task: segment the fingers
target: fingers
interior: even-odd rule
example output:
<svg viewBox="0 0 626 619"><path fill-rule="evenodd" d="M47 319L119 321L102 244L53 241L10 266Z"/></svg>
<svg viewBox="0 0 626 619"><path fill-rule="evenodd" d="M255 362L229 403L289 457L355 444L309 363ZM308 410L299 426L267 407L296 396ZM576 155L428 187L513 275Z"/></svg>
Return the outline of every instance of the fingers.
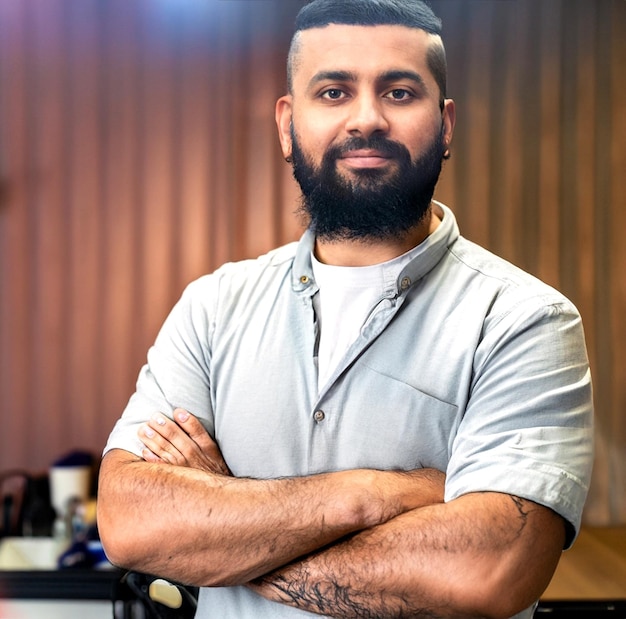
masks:
<svg viewBox="0 0 626 619"><path fill-rule="evenodd" d="M181 408L174 409L174 419L185 432L199 447L203 452L208 453L218 451L217 446L207 431L198 419L198 418Z"/></svg>
<svg viewBox="0 0 626 619"><path fill-rule="evenodd" d="M170 464L185 465L186 456L181 451L184 447L182 437L174 438L176 431L171 427L176 425L170 420L169 423L163 418L157 417L151 420L147 423L141 426L138 433L140 439L148 451L147 457L143 454L144 458L148 461L155 462L165 462ZM178 432L184 434L179 428Z"/></svg>
<svg viewBox="0 0 626 619"><path fill-rule="evenodd" d="M201 468L206 468L216 473L226 475L232 475L225 462L218 446L201 423L198 418L181 408L174 409L174 418L181 428L193 442L194 446L194 452L184 452L188 457L189 465Z"/></svg>
<svg viewBox="0 0 626 619"><path fill-rule="evenodd" d="M207 431L198 419L198 418L181 408L174 409L173 415L175 420L188 436L198 444L210 442L213 442Z"/></svg>
<svg viewBox="0 0 626 619"><path fill-rule="evenodd" d="M232 475L227 466L217 445L197 418L183 409L178 408L174 410L172 419L161 413L155 414L147 423L142 425L138 433L146 449L146 453L142 454L145 460L151 462L158 462L201 469L217 474Z"/></svg>
<svg viewBox="0 0 626 619"><path fill-rule="evenodd" d="M142 451L142 455L143 459L147 462L156 463L161 463L165 462L146 447Z"/></svg>

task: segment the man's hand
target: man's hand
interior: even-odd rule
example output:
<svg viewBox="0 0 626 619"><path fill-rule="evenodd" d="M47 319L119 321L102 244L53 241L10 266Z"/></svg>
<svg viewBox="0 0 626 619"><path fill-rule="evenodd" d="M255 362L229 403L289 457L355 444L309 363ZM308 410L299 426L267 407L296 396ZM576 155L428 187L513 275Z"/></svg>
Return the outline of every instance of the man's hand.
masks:
<svg viewBox="0 0 626 619"><path fill-rule="evenodd" d="M193 468L220 475L232 475L223 458L218 446L195 416L183 409L177 407L174 411L174 420L160 413L154 415L150 421L141 426L138 434L145 447L141 454L146 462L163 463Z"/></svg>

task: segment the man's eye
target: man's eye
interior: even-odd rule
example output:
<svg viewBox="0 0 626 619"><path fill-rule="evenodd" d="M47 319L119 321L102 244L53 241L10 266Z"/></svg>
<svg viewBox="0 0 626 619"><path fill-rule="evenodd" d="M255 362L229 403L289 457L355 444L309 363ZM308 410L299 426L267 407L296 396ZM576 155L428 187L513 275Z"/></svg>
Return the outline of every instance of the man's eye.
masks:
<svg viewBox="0 0 626 619"><path fill-rule="evenodd" d="M327 90L322 93L322 98L332 100L337 100L341 99L344 95L343 91L336 88L332 88Z"/></svg>
<svg viewBox="0 0 626 619"><path fill-rule="evenodd" d="M395 101L402 101L410 99L413 95L408 91L404 89L394 89L385 95L385 96Z"/></svg>

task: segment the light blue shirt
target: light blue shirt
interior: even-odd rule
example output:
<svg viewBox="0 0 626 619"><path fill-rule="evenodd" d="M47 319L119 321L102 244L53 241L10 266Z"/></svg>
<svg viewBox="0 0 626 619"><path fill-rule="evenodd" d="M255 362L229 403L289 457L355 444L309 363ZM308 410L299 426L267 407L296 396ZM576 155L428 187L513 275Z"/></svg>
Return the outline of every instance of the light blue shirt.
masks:
<svg viewBox="0 0 626 619"><path fill-rule="evenodd" d="M106 449L121 448L139 454L138 427L156 411L169 413L179 405L198 416L217 441L233 475L260 478L303 475L354 468L405 469L433 467L446 472L446 501L475 491L498 491L530 499L560 513L577 532L590 478L592 455L592 410L591 383L581 320L576 308L559 292L460 236L453 213L441 204L443 219L438 228L419 246L416 255L397 277L390 277L357 338L326 383L318 389L316 351L318 337L313 298L318 290L311 267L312 234L255 260L228 264L189 285L163 326L141 372L136 391L112 433ZM263 600L243 587L202 589L200 617L249 619L313 616L307 613ZM531 617L532 609L517 616Z"/></svg>

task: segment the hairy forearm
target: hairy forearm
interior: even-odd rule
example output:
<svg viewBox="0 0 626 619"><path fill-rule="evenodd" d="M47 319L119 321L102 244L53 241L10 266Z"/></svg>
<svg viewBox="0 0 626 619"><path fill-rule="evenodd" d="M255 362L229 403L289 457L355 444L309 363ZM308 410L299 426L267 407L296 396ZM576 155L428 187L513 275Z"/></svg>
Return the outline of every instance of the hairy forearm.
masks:
<svg viewBox="0 0 626 619"><path fill-rule="evenodd" d="M316 613L341 618L374 617L455 617L509 617L530 605L547 585L556 565L563 540L563 524L560 518L545 508L504 495L472 495L452 503L414 510L307 557L251 583L250 587L266 598Z"/></svg>
<svg viewBox="0 0 626 619"><path fill-rule="evenodd" d="M147 463L125 452L113 451L103 459L99 487L98 516L100 532L107 553L114 563L196 585L228 585L244 583L355 532L373 526L421 504L432 503L442 495L443 477L441 473L422 474L429 482L415 480L417 475L362 470L333 473L302 478L270 480L239 479L190 468Z"/></svg>

